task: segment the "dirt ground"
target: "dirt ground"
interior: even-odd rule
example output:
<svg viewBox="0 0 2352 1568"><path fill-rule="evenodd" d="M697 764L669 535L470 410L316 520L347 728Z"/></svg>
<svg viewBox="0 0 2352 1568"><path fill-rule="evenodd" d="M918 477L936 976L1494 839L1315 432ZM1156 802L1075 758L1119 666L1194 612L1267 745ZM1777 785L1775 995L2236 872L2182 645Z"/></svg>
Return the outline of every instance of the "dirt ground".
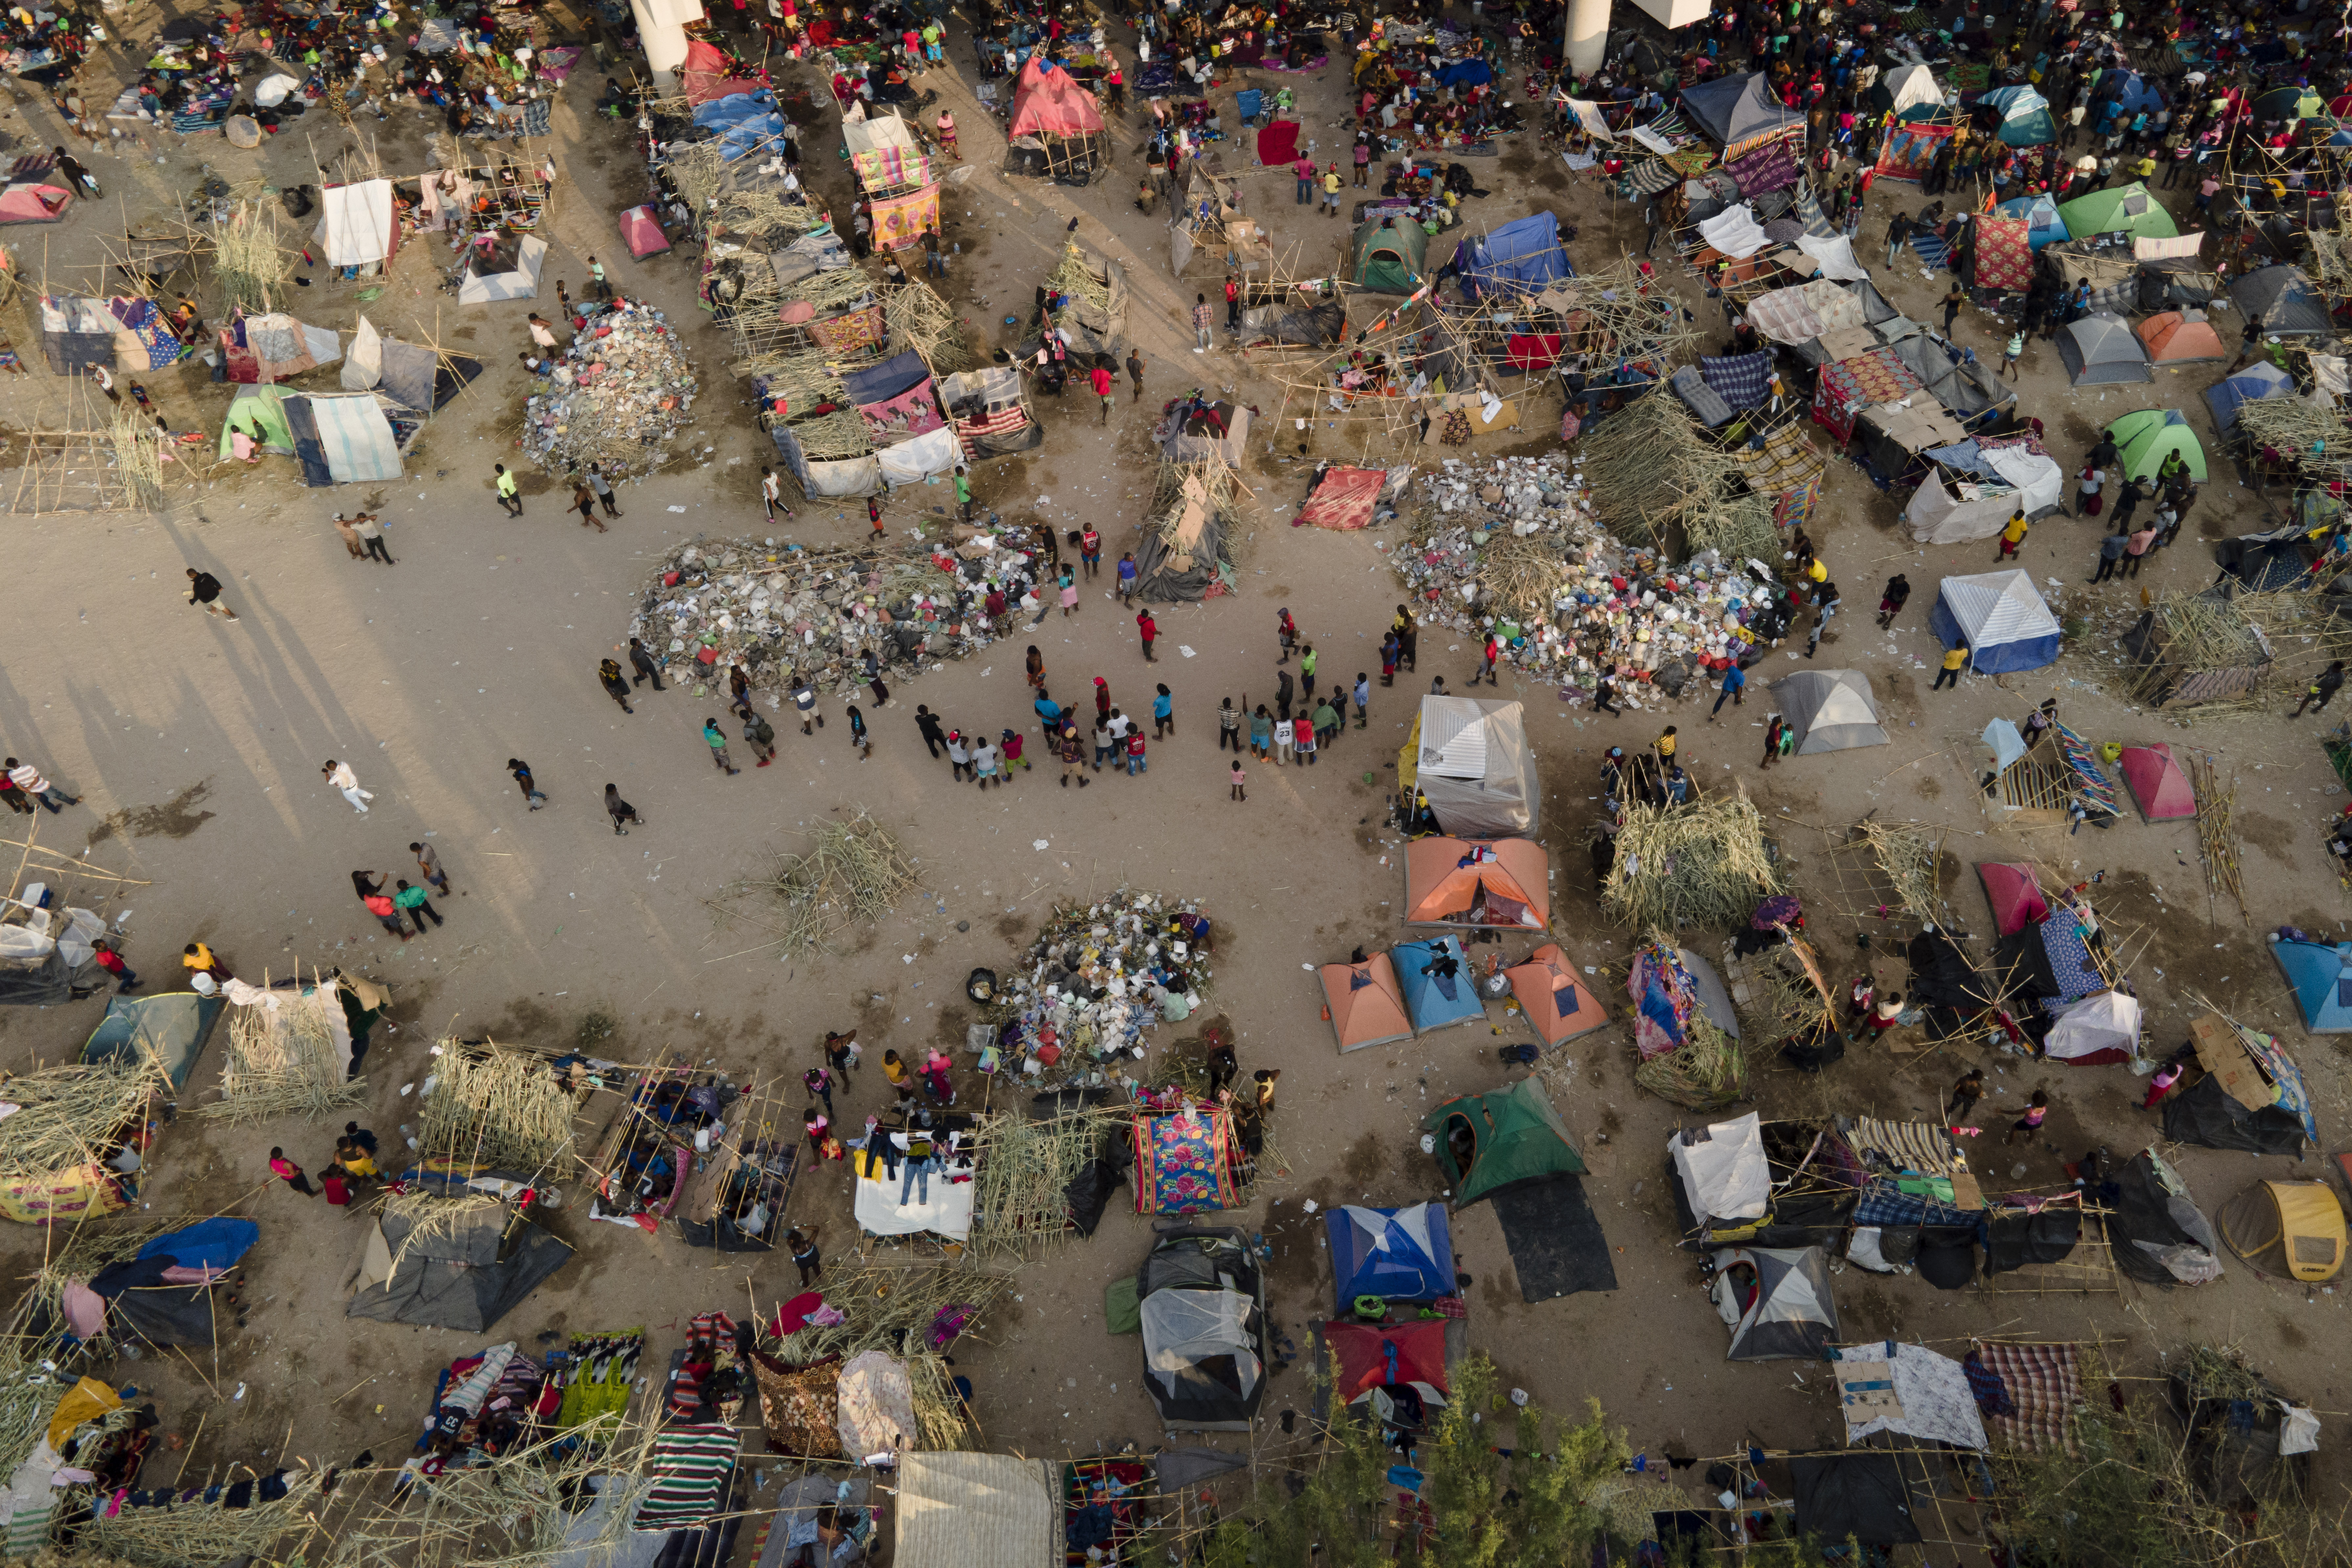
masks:
<svg viewBox="0 0 2352 1568"><path fill-rule="evenodd" d="M1443 1190L1417 1135L1428 1106L1511 1076L1488 1049L1519 1038L1505 1019L1340 1059L1305 967L1399 939L1400 847L1383 826L1392 764L1420 681L1470 672L1470 649L1426 633L1426 664L1310 769L1252 766L1247 803L1229 803L1212 712L1273 682L1275 609L1290 606L1335 681L1365 667L1400 590L1380 549L1395 528L1342 537L1284 527L1300 495L1295 444L1356 456L1363 433L1328 426L1254 444L1265 521L1242 544L1242 595L1162 613L1161 659L1150 668L1102 583L1033 632L1061 693L1105 674L1123 704L1170 685L1180 726L1144 776L1066 790L1039 771L987 796L960 791L915 736L916 701L970 728L1022 722L1021 638L904 685L862 763L841 726L785 741L776 768L716 776L697 732L720 699L676 689L619 716L593 683L657 557L694 536L842 540L864 532L863 508L807 506L791 525L763 527L755 494L761 444L679 255L630 262L611 222L646 186L624 128L588 114L595 72L570 83L553 117L563 167L548 277L583 280L590 253L682 328L705 381L690 460L624 493L610 536L581 530L530 470L520 521L493 506L489 465L512 455L524 305L459 309L436 289L437 246L404 248L373 319L482 356L492 372L429 426L407 478L370 497L303 493L287 463L184 476L165 513L10 517L11 653L0 669L0 737L86 800L39 835L140 882L105 901L151 990L169 987L181 945L202 938L247 977L335 963L391 985L395 1024L368 1061L369 1123L394 1139L446 1033L568 1046L590 1018L617 1020L600 1054L787 1078L815 1063L824 1031L856 1025L869 1052L958 1039L961 977L1018 950L1051 903L1129 883L1203 900L1217 924L1213 1008L1236 1020L1244 1067L1284 1069L1276 1134L1288 1166L1236 1219L1267 1239L1281 1329L1301 1345L1330 1301L1318 1204L1412 1202ZM1598 753L1676 721L1708 788L1749 787L1775 821L1831 966L1904 983L1874 917L1843 907L1828 850L1865 813L1940 828L1953 924L1984 929L1975 862L2030 859L2095 890L2166 1052L2183 1041L2189 988L2284 1036L2310 1077L2326 1150L2342 1146L2347 1051L2297 1027L2260 933L2281 924L2340 932L2347 905L2318 843L2343 794L2315 743L2333 720L2137 713L2107 683L2105 646L2077 647L2054 669L1931 694L1935 581L1992 566L1994 545L1919 548L1898 530L1898 502L1833 464L1819 536L1848 603L1820 662L1866 671L1885 706L1889 747L1752 772L1769 692L1709 727L1698 708L1598 722L1544 687L1517 686L1542 757L1561 941L1580 965L1622 965L1627 935L1598 915L1583 848ZM1587 1158L1620 1289L1526 1305L1487 1205L1456 1217L1474 1344L1552 1408L1596 1397L1638 1447L1699 1454L1837 1440L1835 1401L1808 1369L1730 1364L1691 1254L1677 1249L1661 1152L1679 1113L1633 1087L1628 1030L1580 1040L1547 1070ZM184 1117L161 1145L146 1192L153 1215L241 1212L261 1220L248 1324L207 1358L114 1369L157 1391L170 1428L204 1431L197 1463L406 1452L441 1364L477 1339L344 1319L363 1223L271 1183L264 1156L278 1142L315 1168L331 1154L330 1126L226 1130ZM1161 221L1132 211L1133 131L1113 176L1083 191L1007 180L962 47L955 77L934 73L977 171L949 193L952 297L992 343L1054 259L1065 226L1129 267L1149 392L1099 425L1081 397L1045 406L1046 445L975 476L984 503L1129 541L1149 484L1147 413L1196 382L1278 407L1265 364L1190 351L1189 298L1216 277L1170 277ZM2223 1281L2196 1291L1935 1291L1913 1278L1840 1279L1845 1332L1957 1345L1971 1333L2100 1338L2139 1377L2189 1341L2231 1342L2323 1411L2345 1409L2343 1293L2260 1279L2232 1260ZM1035 1453L1157 1440L1135 1343L1101 1334L1101 1289L1135 1269L1150 1229L1117 1208L1096 1236L1020 1270L1010 1303L959 1350L990 1444ZM2190 825L2015 832L1989 824L1971 788L1976 735L2053 693L2085 736L2210 749L2240 775L2249 918L2208 897ZM715 921L706 900L828 812L859 804L897 826L924 862L926 895L823 962L779 963ZM769 1305L795 1288L787 1259L722 1257L585 1222L576 1203L551 1221L580 1256L497 1328L496 1338L646 1323L664 1354L696 1312ZM203 166L291 183L351 139L312 118L254 154L148 132L89 161L110 196L17 247L28 271L88 289L101 233L190 187ZM2158 1135L2129 1074L1993 1059L1988 1126L2038 1085L2057 1099L2048 1141L2004 1156L2038 1185L2094 1144L2127 1155ZM1972 1056L1903 1034L1813 1079L1759 1063L1759 1110L1923 1115ZM1474 225L1557 210L1581 267L1608 262L1643 238L1638 215L1527 139L1477 171ZM2020 389L2067 462L2127 408L2178 405L2205 434L2208 367L2140 388L2074 393L2037 343ZM415 838L435 842L457 881L446 930L394 946L348 894L352 868L403 872ZM0 1061L15 1068L71 1057L104 1009L98 999L0 1017ZM1273 171L1243 179L1278 249L1336 256L1343 225L1295 206ZM2317 1165L2170 1150L2209 1213L2258 1176L2314 1176ZM2097 527L2055 516L2034 528L2023 559L2052 591L2088 574ZM830 1166L800 1184L793 1218L821 1224L831 1269L855 1250L845 1176ZM176 426L216 431L226 397L197 367L149 380ZM356 501L384 515L395 569L349 561L326 518ZM39 371L0 389L10 426L77 417L58 380ZM2197 518L2207 536L2264 526L2259 502L2218 466ZM363 128L387 171L424 167L425 125L411 110ZM1338 66L1294 85L1325 152L1345 141ZM2210 558L2184 543L2109 599L2207 581ZM347 333L358 288L315 275L293 308ZM242 620L225 625L182 601L183 566L215 571ZM830 113L804 141L820 193L846 208ZM1940 290L1909 259L1879 287L1921 319ZM376 800L361 819L318 776L326 758L349 759ZM1891 634L1864 618L1895 570L1917 591ZM596 798L613 780L648 818L627 840L613 837ZM527 815L501 767L530 759L552 805ZM1520 448L1548 446L1558 398L1534 390ZM946 505L945 486L892 498L892 527ZM1958 336L1991 359L2007 330L1969 310ZM45 104L0 121L44 146L57 139ZM12 1273L41 1256L39 1232L0 1234ZM1268 1417L1307 1397L1297 1367L1277 1373ZM1669 262L1663 265L1714 336L1716 307ZM841 1104L853 1120L888 1096L862 1078ZM2326 1442L2322 1474L2343 1483L2342 1447ZM1622 982L1592 982L1622 1015Z"/></svg>

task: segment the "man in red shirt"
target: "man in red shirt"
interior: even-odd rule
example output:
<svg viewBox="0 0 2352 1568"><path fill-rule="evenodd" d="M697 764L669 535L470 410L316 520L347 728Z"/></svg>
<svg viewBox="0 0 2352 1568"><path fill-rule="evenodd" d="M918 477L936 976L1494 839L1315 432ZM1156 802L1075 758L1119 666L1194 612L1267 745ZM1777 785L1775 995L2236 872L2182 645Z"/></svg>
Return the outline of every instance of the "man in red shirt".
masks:
<svg viewBox="0 0 2352 1568"><path fill-rule="evenodd" d="M1107 425L1108 414L1112 405L1115 378L1110 370L1098 361L1089 372L1090 382L1099 400L1102 416L1100 423Z"/></svg>
<svg viewBox="0 0 2352 1568"><path fill-rule="evenodd" d="M1237 332L1241 327L1241 291L1236 278L1229 272L1224 282L1224 295L1227 309L1227 329L1229 332Z"/></svg>
<svg viewBox="0 0 2352 1568"><path fill-rule="evenodd" d="M1293 169L1297 183L1295 204L1313 204L1315 198L1314 194L1318 172L1313 158L1302 157L1294 162Z"/></svg>
<svg viewBox="0 0 2352 1568"><path fill-rule="evenodd" d="M1137 620L1144 656L1147 662L1157 662L1152 649L1158 634L1156 622L1148 609L1139 612Z"/></svg>

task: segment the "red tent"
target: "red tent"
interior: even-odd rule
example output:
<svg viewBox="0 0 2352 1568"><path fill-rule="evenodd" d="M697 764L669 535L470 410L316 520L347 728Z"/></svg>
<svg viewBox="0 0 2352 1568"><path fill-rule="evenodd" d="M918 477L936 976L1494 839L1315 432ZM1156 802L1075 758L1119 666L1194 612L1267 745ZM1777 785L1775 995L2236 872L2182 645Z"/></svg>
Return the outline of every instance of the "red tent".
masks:
<svg viewBox="0 0 2352 1568"><path fill-rule="evenodd" d="M1379 1327L1334 1320L1323 1327L1336 1362L1337 1397L1351 1404L1379 1386L1399 1384L1416 1385L1424 1401L1442 1400L1449 1392L1444 1354L1444 1321L1425 1320Z"/></svg>
<svg viewBox="0 0 2352 1568"><path fill-rule="evenodd" d="M1040 56L1033 55L1021 72L1014 88L1008 137L1047 136L1068 138L1103 132L1106 127L1094 96L1059 68L1046 68Z"/></svg>
<svg viewBox="0 0 2352 1568"><path fill-rule="evenodd" d="M2165 742L2144 747L2125 747L2121 753L2121 766L2127 786L2145 820L2151 822L2195 817L2198 809L2193 788Z"/></svg>
<svg viewBox="0 0 2352 1568"><path fill-rule="evenodd" d="M35 179L7 186L0 192L0 224L58 222L75 199L74 193L64 186L47 184Z"/></svg>
<svg viewBox="0 0 2352 1568"><path fill-rule="evenodd" d="M698 106L720 98L761 90L767 84L755 79L730 78L728 57L719 48L701 39L689 40L680 72L688 103Z"/></svg>
<svg viewBox="0 0 2352 1568"><path fill-rule="evenodd" d="M1979 871L2000 935L2014 936L2050 913L2031 868L2023 865L1998 862L1979 862Z"/></svg>
<svg viewBox="0 0 2352 1568"><path fill-rule="evenodd" d="M638 258L670 249L670 245L656 218L652 205L641 205L623 211L618 217L619 230L633 256Z"/></svg>

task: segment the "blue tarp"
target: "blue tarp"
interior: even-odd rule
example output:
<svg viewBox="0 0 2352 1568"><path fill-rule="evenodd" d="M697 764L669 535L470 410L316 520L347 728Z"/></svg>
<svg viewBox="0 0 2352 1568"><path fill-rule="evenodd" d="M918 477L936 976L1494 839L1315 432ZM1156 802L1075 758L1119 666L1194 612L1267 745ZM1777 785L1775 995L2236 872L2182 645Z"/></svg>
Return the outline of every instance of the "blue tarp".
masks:
<svg viewBox="0 0 2352 1568"><path fill-rule="evenodd" d="M2296 388L2293 379L2272 364L2259 361L2206 391L2205 394L2218 434L2226 436L2237 422L2239 410L2245 402L2294 393Z"/></svg>
<svg viewBox="0 0 2352 1568"><path fill-rule="evenodd" d="M2314 1033L2352 1032L2352 943L2333 946L2283 938L2273 944L2272 950L2295 995L2307 1030Z"/></svg>
<svg viewBox="0 0 2352 1568"><path fill-rule="evenodd" d="M1543 211L1463 242L1458 256L1465 294L1475 299L1490 292L1538 292L1572 274L1560 246L1556 215Z"/></svg>
<svg viewBox="0 0 2352 1568"><path fill-rule="evenodd" d="M1372 1296L1390 1301L1433 1301L1456 1294L1449 1227L1444 1205L1432 1202L1398 1209L1345 1206L1326 1212L1334 1268L1336 1311L1347 1314L1357 1297Z"/></svg>
<svg viewBox="0 0 2352 1568"><path fill-rule="evenodd" d="M1442 937L1402 944L1391 952L1391 959L1415 1033L1485 1019L1485 1013L1462 942L1451 935ZM1422 971L1442 954L1450 955L1459 967L1457 973L1444 980Z"/></svg>
<svg viewBox="0 0 2352 1568"><path fill-rule="evenodd" d="M772 93L766 92L733 94L709 101L695 108L693 116L696 125L717 131L717 140L725 145L724 161L732 162L752 151L767 139L785 137L789 128L775 110Z"/></svg>
<svg viewBox="0 0 2352 1568"><path fill-rule="evenodd" d="M860 407L894 399L930 378L930 370L919 353L911 349L877 364L859 371L843 372L842 379L850 404Z"/></svg>
<svg viewBox="0 0 2352 1568"><path fill-rule="evenodd" d="M2031 196L2013 198L2000 204L1997 210L2001 216L2025 219L2029 224L2028 237L2030 249L2037 253L2049 243L2069 239L2068 231L2059 215L2056 204L2046 193Z"/></svg>
<svg viewBox="0 0 2352 1568"><path fill-rule="evenodd" d="M193 1269L226 1270L235 1264L257 1242L258 1228L254 1221L219 1216L153 1238L137 1251L137 1259L167 1258L176 1266Z"/></svg>
<svg viewBox="0 0 2352 1568"><path fill-rule="evenodd" d="M1490 83L1494 78L1493 68L1482 59L1470 58L1452 61L1439 71L1437 80L1441 86L1450 87L1465 84L1474 86Z"/></svg>

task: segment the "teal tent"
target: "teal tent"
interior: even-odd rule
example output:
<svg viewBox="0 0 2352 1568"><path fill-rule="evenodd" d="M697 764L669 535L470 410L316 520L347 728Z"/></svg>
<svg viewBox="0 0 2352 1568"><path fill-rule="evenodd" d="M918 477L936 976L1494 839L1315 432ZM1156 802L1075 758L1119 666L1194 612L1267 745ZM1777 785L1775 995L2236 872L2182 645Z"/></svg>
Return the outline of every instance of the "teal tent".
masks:
<svg viewBox="0 0 2352 1568"><path fill-rule="evenodd" d="M2334 945L2284 938L2273 942L2273 952L2296 998L2307 1030L2314 1033L2352 1032L2352 943Z"/></svg>
<svg viewBox="0 0 2352 1568"><path fill-rule="evenodd" d="M2179 234L2169 214L2142 183L2135 182L2127 185L2094 191L2061 205L2057 211L2071 238L2080 240L2108 233L2125 232L2144 238L2174 238Z"/></svg>
<svg viewBox="0 0 2352 1568"><path fill-rule="evenodd" d="M1423 1119L1423 1129L1436 1134L1435 1155L1454 1186L1451 1200L1457 1208L1488 1196L1500 1187L1538 1176L1583 1174L1586 1167L1538 1080L1528 1077L1505 1089L1446 1101Z"/></svg>
<svg viewBox="0 0 2352 1568"><path fill-rule="evenodd" d="M1421 287L1428 235L1418 223L1391 217L1365 224L1355 235L1350 250L1349 280L1358 286L1377 292L1408 296Z"/></svg>
<svg viewBox="0 0 2352 1568"><path fill-rule="evenodd" d="M167 1074L175 1092L185 1085L226 1002L223 998L202 997L191 991L135 998L117 995L110 998L106 1015L84 1046L81 1059L85 1063L114 1060L142 1061L152 1057Z"/></svg>

